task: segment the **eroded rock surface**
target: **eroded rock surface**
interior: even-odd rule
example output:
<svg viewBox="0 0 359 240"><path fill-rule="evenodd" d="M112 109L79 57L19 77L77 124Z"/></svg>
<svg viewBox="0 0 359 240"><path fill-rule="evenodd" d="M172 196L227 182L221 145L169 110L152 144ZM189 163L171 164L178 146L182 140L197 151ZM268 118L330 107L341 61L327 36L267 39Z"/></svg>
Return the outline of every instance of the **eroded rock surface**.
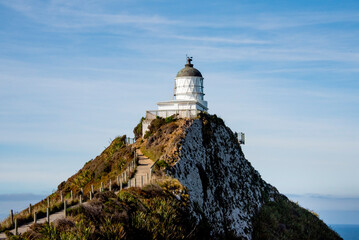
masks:
<svg viewBox="0 0 359 240"><path fill-rule="evenodd" d="M244 239L251 239L253 229L251 219L259 209L265 200L269 200L275 194L279 194L276 189L262 180L259 174L245 158L237 139L231 130L225 126L222 120L214 121L208 121L197 118L186 130L186 135L182 142L179 153L179 160L171 170L174 177L180 180L181 183L188 188L191 202L191 209L198 222L206 219L212 228L211 236L232 236L241 237Z"/></svg>

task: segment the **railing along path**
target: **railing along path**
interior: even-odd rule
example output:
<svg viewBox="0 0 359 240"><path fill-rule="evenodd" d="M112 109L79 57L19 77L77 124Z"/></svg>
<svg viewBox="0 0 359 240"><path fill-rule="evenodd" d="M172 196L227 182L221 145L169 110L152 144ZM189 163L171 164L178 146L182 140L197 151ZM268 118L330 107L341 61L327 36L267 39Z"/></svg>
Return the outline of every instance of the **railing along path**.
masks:
<svg viewBox="0 0 359 240"><path fill-rule="evenodd" d="M118 191L115 192L116 194L124 188L135 187L139 187L141 188L146 185L151 183L153 179L152 172L152 167L154 163L151 159L145 157L139 149L134 150L134 158L126 167L123 172L114 179L110 179L107 184L101 183L99 188L99 192L104 192L107 186L109 191L113 191L114 182L116 181ZM63 209L57 212L51 214L50 212L51 202L49 197L47 201L46 217L38 218L37 213L30 203L28 209L30 214L33 214L33 221L29 223L26 223L18 227L16 216L13 212L13 210L10 210L10 219L12 226L15 228L9 231L13 234L16 235L24 233L29 230L30 226L35 223L43 223L48 222L50 223L54 221L62 218L66 218L67 200L71 200L71 202L77 199L79 203L71 207L79 206L77 205L82 204L87 204L86 199L91 200L95 193L94 185L91 185L91 190L87 193L84 192L83 188L81 188L80 193L77 197L72 195L74 194L71 190L70 195L70 199L66 199L61 192L60 195L60 200L63 204ZM6 239L6 235L3 231L0 235L0 239ZM85 194L89 197L84 198Z"/></svg>

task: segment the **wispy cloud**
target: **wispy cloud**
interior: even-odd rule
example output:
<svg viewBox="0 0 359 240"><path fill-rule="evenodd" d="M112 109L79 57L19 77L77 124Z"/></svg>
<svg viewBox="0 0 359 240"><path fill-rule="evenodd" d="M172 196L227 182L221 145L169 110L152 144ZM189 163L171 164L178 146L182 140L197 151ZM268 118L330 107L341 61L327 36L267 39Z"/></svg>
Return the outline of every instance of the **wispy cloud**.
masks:
<svg viewBox="0 0 359 240"><path fill-rule="evenodd" d="M359 22L359 13L355 11L303 11L289 11L286 13L283 12L279 13L258 13L253 16L253 14L248 14L241 12L236 16L222 16L219 18L211 19L211 17L205 21L201 21L201 16L195 17L196 21L192 21L190 25L197 27L227 28L229 27L234 28L247 28L261 30L261 31L274 30L303 27L306 26L337 23L348 22Z"/></svg>
<svg viewBox="0 0 359 240"><path fill-rule="evenodd" d="M209 27L210 28L249 28L261 30L272 30L322 24L327 24L345 22L359 22L359 13L355 11L301 11L303 12L294 11L287 13L275 13L258 12L253 18L253 13L249 14L240 11L236 16L226 16L219 13L215 16L208 16L207 14L199 13L189 19L185 16L182 17L174 16L170 18L162 16L158 14L143 15L123 13L115 14L107 13L103 3L85 1L81 0L73 1L69 3L65 1L52 1L42 2L30 0L26 1L22 0L16 0L10 1L2 0L0 3L36 20L40 20L44 24L52 24L55 26L72 28L89 27L119 24L139 24L148 25L152 24L169 25L176 25L180 27L193 28ZM48 21L44 21L45 16ZM67 15L68 19L64 18Z"/></svg>
<svg viewBox="0 0 359 240"><path fill-rule="evenodd" d="M163 17L154 14L152 15L118 14L100 13L96 13L99 9L94 6L90 11L82 8L78 8L78 6L83 6L89 3L86 1L77 1L77 4L67 4L63 1L38 2L34 1L29 1L15 0L13 1L1 1L1 3L9 7L42 24L63 28L72 28L101 27L109 25L129 24L138 26L145 25L165 25L178 23L176 21L167 19Z"/></svg>
<svg viewBox="0 0 359 240"><path fill-rule="evenodd" d="M227 38L220 37L216 37L200 36L201 37L195 36L186 36L176 35L172 36L171 35L167 36L162 36L165 37L178 39L192 41L219 43L238 44L267 44L271 43L269 41L252 39L246 38L239 36L234 36Z"/></svg>

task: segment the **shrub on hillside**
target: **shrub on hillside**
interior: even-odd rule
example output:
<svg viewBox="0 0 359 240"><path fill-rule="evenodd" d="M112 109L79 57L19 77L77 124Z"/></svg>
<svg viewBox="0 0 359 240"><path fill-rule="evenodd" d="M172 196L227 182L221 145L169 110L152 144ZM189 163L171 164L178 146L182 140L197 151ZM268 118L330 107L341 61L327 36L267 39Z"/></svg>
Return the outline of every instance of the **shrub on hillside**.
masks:
<svg viewBox="0 0 359 240"><path fill-rule="evenodd" d="M144 138L147 138L151 136L161 128L162 126L170 123L176 121L174 115L173 115L166 118L158 117L157 115L156 119L152 120L151 124L149 126L149 130L145 132Z"/></svg>

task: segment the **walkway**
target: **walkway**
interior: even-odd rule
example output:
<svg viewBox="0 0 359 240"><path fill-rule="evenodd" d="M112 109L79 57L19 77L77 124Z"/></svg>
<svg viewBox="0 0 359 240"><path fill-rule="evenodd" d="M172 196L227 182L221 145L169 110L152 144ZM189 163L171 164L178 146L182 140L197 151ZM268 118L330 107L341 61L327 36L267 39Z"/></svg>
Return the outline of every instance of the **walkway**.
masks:
<svg viewBox="0 0 359 240"><path fill-rule="evenodd" d="M142 187L145 185L150 183L152 176L151 167L153 166L154 162L150 159L143 155L141 151L138 148L136 151L138 159L138 164L136 170L135 176L129 180L129 187ZM60 211L52 214L50 214L50 222L54 222L55 220L64 218L64 210ZM24 233L30 229L30 226L34 223L32 222L29 223L18 227L18 233L20 234ZM45 217L40 219L39 220L38 218L37 223L43 223L48 219ZM0 240L5 239L6 239L6 237L5 233L0 233ZM14 234L15 233L15 229L9 231ZM84 203L82 204L86 204L88 203ZM73 206L74 207L78 205ZM116 194L118 193L117 191Z"/></svg>
<svg viewBox="0 0 359 240"><path fill-rule="evenodd" d="M138 158L138 164L136 170L135 176L131 179L129 181L129 187L142 187L147 184L149 184L152 177L151 167L153 166L154 162L150 159L143 155L141 151L138 148L136 151Z"/></svg>
<svg viewBox="0 0 359 240"><path fill-rule="evenodd" d="M50 214L50 223L55 221L56 220L64 218L64 210L61 210L61 211L54 213ZM22 234L29 230L31 225L33 225L33 222L29 222L31 223L28 223L18 227L18 234ZM47 217L45 215L45 217L38 219L37 218L37 223L44 223L47 221ZM0 240L5 239L6 239L6 237L5 233L1 233L0 236ZM15 234L15 229L9 231L14 234ZM71 208L77 206L76 204L75 206L69 207ZM83 203L84 205L88 203Z"/></svg>

